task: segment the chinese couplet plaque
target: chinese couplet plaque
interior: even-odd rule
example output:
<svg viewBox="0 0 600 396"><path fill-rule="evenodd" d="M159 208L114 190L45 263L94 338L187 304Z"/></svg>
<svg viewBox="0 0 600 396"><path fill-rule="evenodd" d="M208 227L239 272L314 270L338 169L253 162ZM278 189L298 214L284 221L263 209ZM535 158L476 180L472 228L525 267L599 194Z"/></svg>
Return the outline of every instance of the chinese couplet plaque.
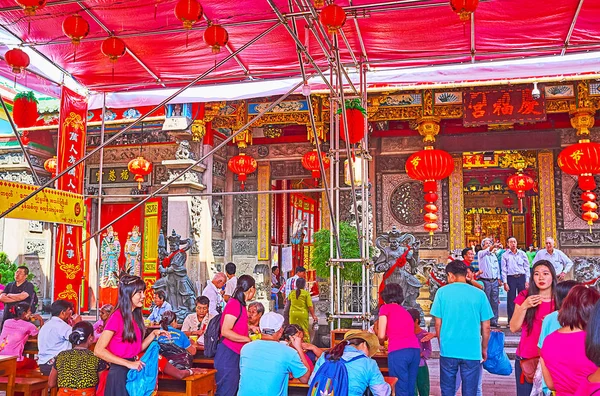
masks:
<svg viewBox="0 0 600 396"><path fill-rule="evenodd" d="M83 227L62 224L58 226L54 283L54 299L62 299L72 301L77 308L79 302L79 295L83 278L83 254L82 241ZM58 140L57 161L57 172L60 173L73 165L85 155L85 143L87 112L87 99L66 88L62 87ZM84 179L84 164L83 162L58 179L57 189L77 194L82 194Z"/></svg>
<svg viewBox="0 0 600 396"><path fill-rule="evenodd" d="M473 126L491 124L505 124L546 121L546 112L544 96L544 91L542 88L540 98L534 99L531 94L532 86L526 86L522 87L509 87L501 89L485 90L474 89L463 94L464 117L464 126Z"/></svg>

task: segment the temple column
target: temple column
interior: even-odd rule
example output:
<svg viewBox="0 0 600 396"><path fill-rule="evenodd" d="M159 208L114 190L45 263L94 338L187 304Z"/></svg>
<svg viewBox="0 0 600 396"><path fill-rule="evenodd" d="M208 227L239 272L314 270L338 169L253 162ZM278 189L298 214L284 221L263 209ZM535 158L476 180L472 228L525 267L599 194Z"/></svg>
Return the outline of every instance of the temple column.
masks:
<svg viewBox="0 0 600 396"><path fill-rule="evenodd" d="M537 241L539 246L543 246L544 241L546 237L553 237L557 241L556 224L555 199L554 172L554 162L553 153L549 151L542 151L538 153L538 182L539 196L540 232L539 236L541 240Z"/></svg>
<svg viewBox="0 0 600 396"><path fill-rule="evenodd" d="M463 177L462 156L454 158L454 169L449 178L449 199L450 203L449 208L450 226L450 238L449 242L450 250L461 249L465 248L464 215Z"/></svg>
<svg viewBox="0 0 600 396"><path fill-rule="evenodd" d="M258 215L257 242L257 256L258 261L266 261L270 260L270 247L271 237L270 233L271 223L271 210L270 206L271 199L271 195L267 194L258 194L257 211ZM260 162L258 165L258 191L265 191L270 190L271 184L271 177L270 162Z"/></svg>

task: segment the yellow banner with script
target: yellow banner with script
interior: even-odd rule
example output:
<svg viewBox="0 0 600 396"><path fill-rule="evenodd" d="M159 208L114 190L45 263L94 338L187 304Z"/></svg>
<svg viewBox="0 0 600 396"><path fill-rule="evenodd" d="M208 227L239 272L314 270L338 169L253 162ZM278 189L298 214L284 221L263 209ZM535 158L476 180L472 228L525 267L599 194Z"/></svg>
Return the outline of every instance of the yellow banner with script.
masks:
<svg viewBox="0 0 600 396"><path fill-rule="evenodd" d="M81 195L58 190L46 188L14 210L5 217L7 217L30 220L35 220L54 223L82 226L84 222L83 196ZM2 213L15 205L21 200L37 189L37 187L32 185L0 180L0 213Z"/></svg>

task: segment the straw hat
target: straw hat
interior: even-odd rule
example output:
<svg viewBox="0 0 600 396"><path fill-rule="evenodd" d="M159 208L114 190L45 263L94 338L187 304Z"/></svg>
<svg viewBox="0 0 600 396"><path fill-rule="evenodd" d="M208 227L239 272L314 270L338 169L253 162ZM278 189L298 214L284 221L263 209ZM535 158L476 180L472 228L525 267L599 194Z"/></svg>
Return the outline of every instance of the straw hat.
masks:
<svg viewBox="0 0 600 396"><path fill-rule="evenodd" d="M375 354L379 351L380 345L378 338L375 334L360 330L350 330L344 335L344 340L359 339L363 340L367 343L369 351L369 356L373 356Z"/></svg>

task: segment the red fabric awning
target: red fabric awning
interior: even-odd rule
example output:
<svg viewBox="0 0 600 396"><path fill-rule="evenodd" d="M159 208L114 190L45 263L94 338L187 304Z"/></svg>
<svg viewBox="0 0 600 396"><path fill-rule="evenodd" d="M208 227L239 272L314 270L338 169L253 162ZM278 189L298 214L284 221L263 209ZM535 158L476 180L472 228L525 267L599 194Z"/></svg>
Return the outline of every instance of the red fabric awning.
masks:
<svg viewBox="0 0 600 396"><path fill-rule="evenodd" d="M475 14L473 28L470 22L463 23L449 6L448 1L416 0L352 0L336 0L337 5L363 8L349 12L349 17L343 29L355 58L361 59L361 38L370 64L374 69L394 67L421 67L484 62L583 52L600 48L600 1L585 1L578 13L579 0L565 0L550 2L546 0L482 0ZM0 23L8 30L69 73L81 84L93 90L116 91L181 86L230 54L225 48L215 56L203 41L202 34L207 25L205 20L199 21L191 32L173 32L183 26L173 13L176 1L150 1L132 0L112 1L98 0L52 5L53 0L33 17L26 17L22 10L6 10L15 7L14 0L0 0ZM295 43L282 25L272 32L219 68L202 83L209 84L257 79L296 77L300 75ZM230 48L234 51L278 21L267 0L201 0L205 15L211 20L224 26L229 33ZM76 49L63 34L61 27L63 19L78 11L91 25L90 35ZM100 44L108 35L98 22L124 40L130 52L113 65L100 51ZM319 66L327 67L326 57L313 35L306 33L305 19L296 19L300 40L306 45ZM340 38L341 61L349 67L353 62L349 51ZM283 14L290 12L287 0L273 0ZM12 80L11 71L2 63L0 74ZM44 85L33 74L29 85ZM83 7L93 15L96 21L84 11ZM0 47L0 55L8 49ZM29 81L18 81L27 86Z"/></svg>

